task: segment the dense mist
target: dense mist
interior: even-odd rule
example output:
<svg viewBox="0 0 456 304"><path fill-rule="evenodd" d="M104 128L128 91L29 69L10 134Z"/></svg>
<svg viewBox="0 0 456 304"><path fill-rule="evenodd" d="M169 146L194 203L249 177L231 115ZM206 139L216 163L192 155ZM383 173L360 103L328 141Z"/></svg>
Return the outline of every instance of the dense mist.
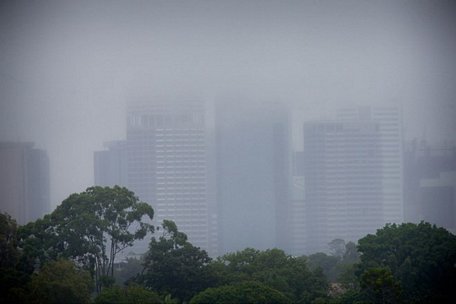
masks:
<svg viewBox="0 0 456 304"><path fill-rule="evenodd" d="M0 141L31 142L48 153L50 165L51 207L55 207L71 193L78 192L94 184L94 152L102 149L105 142L125 139L127 135L127 109L131 103L173 99L200 99L206 106L207 137L213 140L208 157L215 159L217 153L226 153L229 161L222 168L232 174L251 174L242 161L258 161L259 156L273 159L265 147L276 139L269 139L260 132L243 135L242 128L258 122L266 126L276 123L272 108L255 107L259 104L281 104L288 112L289 124L286 131L290 139L289 162L293 159L292 152L303 150L303 124L307 121L336 119L338 109L350 106L393 106L401 109L403 141L418 139L434 144L455 143L456 117L456 32L456 8L451 1L350 1L2 1L0 5ZM254 205L246 206L244 216L256 214L260 219L255 227L268 235L253 237L259 248L269 248L273 243L269 238L277 232L267 225L274 215L261 213ZM254 164L250 167L263 170L265 180L255 180L263 185L273 184L268 169ZM217 125L222 125L224 134L233 134L217 148ZM228 156L237 144L241 147L242 162ZM234 248L241 249L248 246L248 241L242 240ZM240 217L226 225L239 223L244 220ZM228 193L234 200L240 193ZM258 145L247 146L258 139ZM240 115L228 112L238 110ZM214 184L209 191L216 192ZM228 188L235 183L229 180Z"/></svg>

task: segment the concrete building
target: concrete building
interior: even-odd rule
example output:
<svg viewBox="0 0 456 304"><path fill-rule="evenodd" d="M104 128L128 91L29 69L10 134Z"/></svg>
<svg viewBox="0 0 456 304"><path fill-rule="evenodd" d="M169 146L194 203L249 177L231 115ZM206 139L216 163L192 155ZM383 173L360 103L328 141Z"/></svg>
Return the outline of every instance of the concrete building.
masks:
<svg viewBox="0 0 456 304"><path fill-rule="evenodd" d="M0 177L0 211L8 213L21 225L37 219L50 212L49 160L45 151L33 148L33 143L2 142L0 145Z"/></svg>
<svg viewBox="0 0 456 304"><path fill-rule="evenodd" d="M94 153L94 183L98 186L112 186L116 185L123 186L128 186L127 171L128 167L127 164L126 141L111 141L104 144L106 149L102 151L98 151Z"/></svg>
<svg viewBox="0 0 456 304"><path fill-rule="evenodd" d="M300 253L326 252L330 241L334 239L342 239L346 241L356 241L367 233L372 233L383 225L382 186L380 140L379 125L373 122L310 122L304 124L304 189L305 193L304 206L305 213L302 219L305 234L295 226L293 234L301 235L305 245L296 248L305 251Z"/></svg>
<svg viewBox="0 0 456 304"><path fill-rule="evenodd" d="M306 212L305 187L305 179L304 174L305 170L304 155L303 151L293 152L292 165L291 190L290 189L289 218L289 253L293 255L302 255L306 250L307 243L306 222Z"/></svg>
<svg viewBox="0 0 456 304"><path fill-rule="evenodd" d="M337 238L355 242L368 233L373 233L387 223L399 223L403 222L402 128L401 111L396 107L353 107L339 110L336 120L308 122L304 124L304 150L300 167L296 171L295 179L300 182L293 187L298 193L291 201L293 212L291 234L293 239L292 250L293 254L311 253L328 250L328 243Z"/></svg>
<svg viewBox="0 0 456 304"><path fill-rule="evenodd" d="M405 221L417 223L421 221L426 221L449 230L456 233L456 147L449 145L430 145L424 141L418 142L415 140L406 144L404 155L404 197Z"/></svg>
<svg viewBox="0 0 456 304"><path fill-rule="evenodd" d="M278 104L264 104L251 101L243 102L239 100L216 104L216 124L217 200L219 208L219 229L222 252L230 252L250 247L261 249L277 247L286 249L289 242L288 238L289 172L289 126L287 109Z"/></svg>
<svg viewBox="0 0 456 304"><path fill-rule="evenodd" d="M354 107L341 109L338 114L338 119L345 121L370 121L378 124L379 132L379 148L382 166L381 172L382 188L383 223L402 223L404 219L403 189L403 142L402 119L402 113L400 108L395 106L379 106L377 107Z"/></svg>
<svg viewBox="0 0 456 304"><path fill-rule="evenodd" d="M155 212L154 221L157 225L164 219L169 219L175 221L180 231L187 234L191 243L208 251L210 255L217 255L217 246L216 213L208 198L208 171L209 171L207 150L208 144L204 102L197 100L166 100L154 100L149 103L138 104L129 106L127 116L127 139L110 145L107 151L95 152L95 179L98 184L105 185L121 184L126 186L131 190L143 201L150 203L153 207ZM134 249L139 252L145 252L147 248L147 242L142 242Z"/></svg>

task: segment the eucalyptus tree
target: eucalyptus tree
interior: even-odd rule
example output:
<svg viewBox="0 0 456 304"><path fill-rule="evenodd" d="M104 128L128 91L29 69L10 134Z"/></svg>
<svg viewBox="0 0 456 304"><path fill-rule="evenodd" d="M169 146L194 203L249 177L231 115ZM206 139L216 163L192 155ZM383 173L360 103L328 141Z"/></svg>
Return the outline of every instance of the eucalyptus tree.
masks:
<svg viewBox="0 0 456 304"><path fill-rule="evenodd" d="M175 223L170 220L164 220L160 228L161 234L153 237L150 242L148 251L144 257L144 268L141 275L136 278L137 281L147 287L158 292L163 295L170 295L184 302L188 301L197 293L214 285L214 278L209 267L211 260L206 251L192 245L187 239L187 235L179 231Z"/></svg>
<svg viewBox="0 0 456 304"><path fill-rule="evenodd" d="M72 194L59 205L52 213L37 221L24 226L21 232L21 243L25 250L34 250L28 255L36 258L43 263L47 260L62 257L70 258L91 272L96 284L96 289L99 293L104 282L113 282L114 262L117 254L127 247L132 246L135 240L143 239L149 232L154 232L154 227L150 222L153 217L153 208L145 202L140 202L133 192L124 187L101 187L97 186L88 188L85 192Z"/></svg>

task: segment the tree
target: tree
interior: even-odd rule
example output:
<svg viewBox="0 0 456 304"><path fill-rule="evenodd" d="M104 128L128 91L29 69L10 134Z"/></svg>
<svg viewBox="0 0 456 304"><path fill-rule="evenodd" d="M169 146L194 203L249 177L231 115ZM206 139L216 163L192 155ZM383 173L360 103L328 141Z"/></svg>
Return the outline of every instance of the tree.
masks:
<svg viewBox="0 0 456 304"><path fill-rule="evenodd" d="M19 254L17 248L17 226L16 221L7 214L0 213L0 269L10 268L15 266L18 261Z"/></svg>
<svg viewBox="0 0 456 304"><path fill-rule="evenodd" d="M159 304L163 303L163 302L157 293L146 289L138 285L134 284L131 284L126 287L112 286L114 287L104 288L100 294L95 298L94 303L97 304L127 304L131 303L152 304Z"/></svg>
<svg viewBox="0 0 456 304"><path fill-rule="evenodd" d="M349 242L345 244L345 249L344 253L342 257L342 263L345 264L353 264L359 262L359 257L360 257L359 253L357 249L357 245L356 244L352 242Z"/></svg>
<svg viewBox="0 0 456 304"><path fill-rule="evenodd" d="M346 245L345 241L342 239L335 239L328 243L331 255L337 257L341 259L345 253Z"/></svg>
<svg viewBox="0 0 456 304"><path fill-rule="evenodd" d="M359 240L358 250L361 254L361 261L358 271L358 276L362 278L373 269L386 269L390 271L395 280L400 283L402 290L402 298L408 303L451 303L456 296L454 286L456 279L456 237L444 229L423 222L419 224L408 223L399 225L393 224L378 230L375 235L369 235Z"/></svg>
<svg viewBox="0 0 456 304"><path fill-rule="evenodd" d="M97 293L101 291L102 283L113 281L113 275L114 263L116 255L125 248L133 245L134 241L145 237L148 232L153 232L153 226L142 219L146 217L150 221L153 217L153 209L146 203L140 202L134 193L123 187L115 186L113 188L107 187L90 187L84 192L71 195L49 215L40 220L25 226L21 231L21 245L27 253L29 266L37 258L41 263L61 257L70 258L90 271L95 280Z"/></svg>
<svg viewBox="0 0 456 304"><path fill-rule="evenodd" d="M320 270L311 271L307 266L307 259L304 257L293 257L285 254L282 250L274 249L264 251L260 251L250 248L241 251L227 254L219 258L215 262L211 263L214 273L217 275L219 284L230 285L241 282L256 281L279 291L295 302L309 303L319 297L325 297L327 293L328 284L323 274Z"/></svg>
<svg viewBox="0 0 456 304"><path fill-rule="evenodd" d="M287 304L293 302L279 291L258 282L244 282L233 285L226 285L214 288L210 288L198 294L190 300L190 304L228 304L235 303L266 304Z"/></svg>
<svg viewBox="0 0 456 304"><path fill-rule="evenodd" d="M92 288L92 281L88 272L79 269L74 265L72 261L66 260L59 260L53 261L43 266L39 272L33 275L31 280L27 287L29 293L27 303L36 304L47 303L45 304L72 303L90 303L90 292Z"/></svg>
<svg viewBox="0 0 456 304"><path fill-rule="evenodd" d="M21 302L21 296L24 294L23 287L29 280L29 275L23 272L18 268L18 264L20 256L20 252L17 246L17 231L18 227L15 220L13 219L7 214L0 213L0 303L6 303Z"/></svg>
<svg viewBox="0 0 456 304"><path fill-rule="evenodd" d="M321 252L319 252L308 256L308 263L311 269L315 269L320 267L324 274L330 282L334 282L340 273L340 257L326 254Z"/></svg>
<svg viewBox="0 0 456 304"><path fill-rule="evenodd" d="M141 259L128 257L124 260L117 264L114 270L114 276L116 284L123 285L127 283L131 280L138 276L142 271L144 267L143 266L144 262L142 258Z"/></svg>
<svg viewBox="0 0 456 304"><path fill-rule="evenodd" d="M153 237L149 245L149 249L144 258L144 268L143 272L137 279L138 282L164 295L170 294L182 301L188 301L193 295L213 285L213 280L208 265L211 260L205 251L194 246L187 241L187 236L178 230L175 223L168 220L164 220L162 226L162 234L159 238Z"/></svg>
<svg viewBox="0 0 456 304"><path fill-rule="evenodd" d="M361 298L369 303L376 304L392 304L401 302L400 293L401 295L401 288L399 283L394 277L391 271L387 268L370 268L361 275L361 287L362 291Z"/></svg>

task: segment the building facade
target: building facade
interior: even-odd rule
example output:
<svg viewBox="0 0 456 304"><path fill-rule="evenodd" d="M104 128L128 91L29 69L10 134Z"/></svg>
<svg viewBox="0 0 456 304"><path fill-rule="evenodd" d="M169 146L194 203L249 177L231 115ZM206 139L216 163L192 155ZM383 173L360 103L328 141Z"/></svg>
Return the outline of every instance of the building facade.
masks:
<svg viewBox="0 0 456 304"><path fill-rule="evenodd" d="M346 241L356 241L367 233L371 233L382 226L383 220L381 166L381 156L379 150L379 135L378 124L370 122L354 122L350 123L334 122L317 122L304 124L304 144L305 214L303 219L305 230L305 253L326 252L328 248L328 243L334 239L342 239Z"/></svg>
<svg viewBox="0 0 456 304"><path fill-rule="evenodd" d="M50 189L49 160L45 151L40 149L33 148L33 143L2 142L0 145L0 172L2 172L0 179L0 211L10 214L18 223L22 225L39 218L50 212Z"/></svg>
<svg viewBox="0 0 456 304"><path fill-rule="evenodd" d="M294 254L304 254L329 251L328 243L335 239L355 242L368 233L373 233L387 223L401 223L403 218L402 140L401 113L397 107L356 107L339 110L336 121L318 121L305 123L303 128L304 146L301 163L294 187L298 194L292 201L293 211L291 234L294 240L292 246Z"/></svg>
<svg viewBox="0 0 456 304"><path fill-rule="evenodd" d="M175 221L180 231L187 234L191 243L206 250L214 256L217 252L216 214L211 207L208 198L208 177L207 136L205 117L205 106L203 102L191 100L164 100L129 106L127 116L127 137L125 141L117 142L109 147L108 151L95 153L95 169L96 181L100 184L112 184L115 180L126 186L131 190L142 200L151 204L155 210L154 221L158 226L164 218ZM136 251L147 251L147 243L137 245ZM109 180L97 180L97 176L113 177Z"/></svg>
<svg viewBox="0 0 456 304"><path fill-rule="evenodd" d="M379 130L379 149L382 166L381 170L383 219L384 223L402 223L404 219L403 188L403 142L402 119L402 112L400 108L396 106L379 106L375 107L371 107L354 107L341 109L338 114L338 119L345 121L368 121L377 123Z"/></svg>
<svg viewBox="0 0 456 304"><path fill-rule="evenodd" d="M449 230L454 233L456 232L456 147L444 144L438 145L431 145L423 141L419 142L415 140L406 144L404 155L404 210L405 220L409 222L419 223L421 221L426 221Z"/></svg>
<svg viewBox="0 0 456 304"><path fill-rule="evenodd" d="M105 150L101 151L96 151L94 154L94 184L100 186L109 186L111 187L115 185L124 186L128 186L127 171L128 168L127 163L127 156L126 151L127 143L124 139L123 141L113 141L105 143Z"/></svg>
<svg viewBox="0 0 456 304"><path fill-rule="evenodd" d="M289 132L288 113L286 108L279 104L268 104L252 102L242 102L238 100L216 104L216 164L217 198L219 214L219 232L222 252L231 252L249 247L264 249L276 247L286 249L288 245L289 161Z"/></svg>

